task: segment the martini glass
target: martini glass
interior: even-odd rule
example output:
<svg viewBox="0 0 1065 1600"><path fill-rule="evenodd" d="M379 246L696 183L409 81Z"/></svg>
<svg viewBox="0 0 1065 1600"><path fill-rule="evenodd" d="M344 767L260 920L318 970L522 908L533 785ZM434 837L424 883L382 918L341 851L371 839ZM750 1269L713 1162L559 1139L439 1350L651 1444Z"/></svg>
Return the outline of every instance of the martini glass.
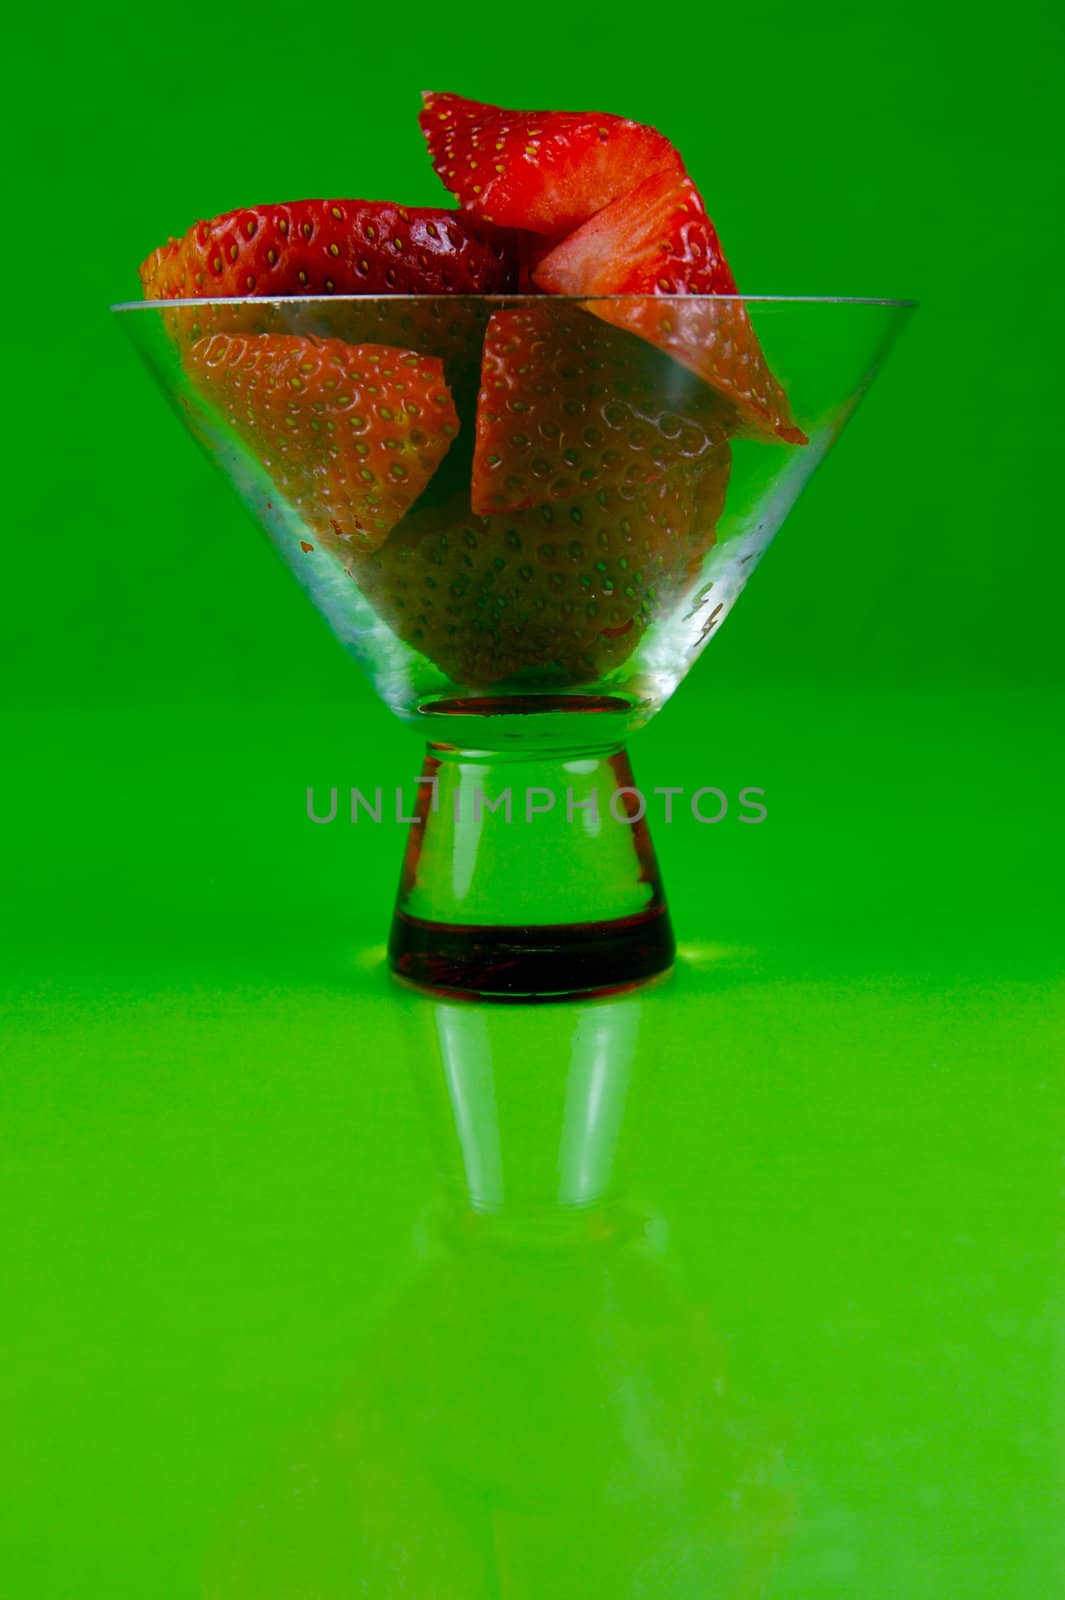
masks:
<svg viewBox="0 0 1065 1600"><path fill-rule="evenodd" d="M228 477L344 648L357 659L382 699L426 744L388 944L391 967L403 979L441 994L503 1000L608 994L668 970L676 947L648 823L666 792L635 783L626 743L663 706L721 627L795 500L842 431L907 319L910 303L886 300L710 297L324 296L128 303L114 309L182 420ZM305 456L317 419L278 402L277 373L304 369L273 366L275 391L219 389L216 371L279 348L314 360L339 346L433 358L454 404L454 436L421 493L367 529L339 502L321 452L295 476L288 444L264 443L261 410L271 408ZM557 357L544 371L521 366L500 404L503 445L477 457L493 500L471 505L479 389L493 402L484 339L504 318L530 319ZM774 375L770 423L748 352L760 346ZM373 405L374 390L342 397L358 416ZM381 793L352 800L380 817Z"/></svg>

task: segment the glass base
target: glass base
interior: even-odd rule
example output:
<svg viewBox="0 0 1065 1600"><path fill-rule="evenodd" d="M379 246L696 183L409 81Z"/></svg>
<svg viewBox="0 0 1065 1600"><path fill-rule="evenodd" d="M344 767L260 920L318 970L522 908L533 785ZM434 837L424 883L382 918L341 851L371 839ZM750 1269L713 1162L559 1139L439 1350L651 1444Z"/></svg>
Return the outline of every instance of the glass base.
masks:
<svg viewBox="0 0 1065 1600"><path fill-rule="evenodd" d="M657 862L645 818L646 807L623 749L521 753L476 751L431 744L422 770L417 813L411 824L389 946L390 967L402 979L439 994L493 1000L552 1000L615 992L659 976L671 967L676 949Z"/></svg>
<svg viewBox="0 0 1065 1600"><path fill-rule="evenodd" d="M543 925L448 925L411 918L396 908L389 946L390 965L399 977L440 994L523 1000L571 998L595 993L612 994L662 974L673 964L675 945L668 910L664 903L639 916L607 922Z"/></svg>

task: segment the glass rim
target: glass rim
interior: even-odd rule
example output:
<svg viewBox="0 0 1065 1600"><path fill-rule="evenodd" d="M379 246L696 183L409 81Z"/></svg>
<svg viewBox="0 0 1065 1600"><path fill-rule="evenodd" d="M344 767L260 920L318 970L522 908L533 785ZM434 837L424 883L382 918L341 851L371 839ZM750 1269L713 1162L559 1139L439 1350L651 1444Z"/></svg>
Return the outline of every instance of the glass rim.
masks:
<svg viewBox="0 0 1065 1600"><path fill-rule="evenodd" d="M205 307L289 306L381 302L413 303L445 301L479 302L496 306L562 304L579 305L657 301L667 304L718 303L742 305L824 305L911 310L919 307L916 299L862 296L669 294L641 293L606 295L569 295L505 293L441 293L260 295L230 297L216 296L164 299L142 299L112 303L108 309L113 313Z"/></svg>

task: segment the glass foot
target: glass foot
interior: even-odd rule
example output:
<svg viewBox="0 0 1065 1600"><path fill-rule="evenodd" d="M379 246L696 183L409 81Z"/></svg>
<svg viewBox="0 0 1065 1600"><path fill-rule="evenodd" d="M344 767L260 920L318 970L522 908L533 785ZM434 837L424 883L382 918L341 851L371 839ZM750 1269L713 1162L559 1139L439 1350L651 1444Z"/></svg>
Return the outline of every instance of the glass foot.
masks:
<svg viewBox="0 0 1065 1600"><path fill-rule="evenodd" d="M552 1000L618 991L660 975L673 964L675 944L657 862L646 821L646 800L634 783L626 751L535 753L483 752L430 745L419 784L419 804L410 828L389 946L391 968L400 978L437 993L490 1000Z"/></svg>

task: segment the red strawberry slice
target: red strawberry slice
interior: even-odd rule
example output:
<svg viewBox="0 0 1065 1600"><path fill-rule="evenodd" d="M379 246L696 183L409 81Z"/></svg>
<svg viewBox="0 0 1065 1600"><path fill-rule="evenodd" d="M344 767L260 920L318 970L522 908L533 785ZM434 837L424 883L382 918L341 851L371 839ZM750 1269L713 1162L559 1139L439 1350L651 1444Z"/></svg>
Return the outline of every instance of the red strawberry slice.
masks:
<svg viewBox="0 0 1065 1600"><path fill-rule="evenodd" d="M192 301L187 304L168 304L159 312L169 335L186 361L191 346L211 335L289 337L299 336L316 341L340 340L353 345L384 345L438 359L469 438L471 460L483 338L491 312L491 299L455 296L443 297L369 296L349 299L325 297L304 301L294 299L225 301Z"/></svg>
<svg viewBox="0 0 1065 1600"><path fill-rule="evenodd" d="M646 485L682 470L696 470L709 459L724 436L720 403L708 390L638 339L605 326L579 307L547 302L493 314L485 336L472 485L472 507L479 514L519 510L547 501L569 501L604 488Z"/></svg>
<svg viewBox="0 0 1065 1600"><path fill-rule="evenodd" d="M306 301L290 298L271 300L256 297L238 301L193 300L186 304L167 304L160 313L169 334L184 357L193 344L213 334L226 335L299 336L316 340L338 339L354 345L385 345L439 359L444 365L444 378L467 422L472 442L483 338L490 314L491 300L459 296L414 297L383 295L353 298L321 297Z"/></svg>
<svg viewBox="0 0 1065 1600"><path fill-rule="evenodd" d="M683 172L681 157L665 137L652 128L612 114L588 112L513 111L446 93L427 93L420 119L435 170L467 211L498 225L560 238L653 172Z"/></svg>
<svg viewBox="0 0 1065 1600"><path fill-rule="evenodd" d="M714 301L706 297L736 295L736 285L703 202L691 180L664 173L650 177L590 219L541 260L533 274L535 283L550 293L589 296L640 296L629 304L601 302L588 306L602 319L625 328L665 350L722 394L734 410L734 430L795 443L807 442L792 418L786 395L768 367L744 305L739 300ZM652 297L667 296L683 297L658 305Z"/></svg>
<svg viewBox="0 0 1065 1600"><path fill-rule="evenodd" d="M541 287L556 292L659 294L693 293L735 295L738 290L716 232L692 179L667 171L637 182L631 189L560 243L540 261L532 274ZM580 275L583 284L579 292L558 287L560 275Z"/></svg>
<svg viewBox="0 0 1065 1600"><path fill-rule="evenodd" d="M515 284L519 259L518 240L462 213L351 200L315 200L235 211L195 226L188 234L157 249L140 267L145 296L154 299L240 297L240 305L201 304L164 311L167 330L181 349L212 333L291 334L393 345L444 359L450 386L475 390L486 311L475 301L458 297L508 291ZM367 297L357 300L332 298L351 294ZM413 295L441 298L405 299Z"/></svg>
<svg viewBox="0 0 1065 1600"><path fill-rule="evenodd" d="M714 543L713 517L721 504L728 475L729 447L721 442L699 478L688 476L635 489L601 491L584 499L491 517L471 515L456 504L452 517L419 510L404 520L375 555L354 565L353 576L378 611L401 638L438 666L456 684L480 688L520 677L526 682L590 682L627 661L651 623L669 609L691 579L696 556Z"/></svg>
<svg viewBox="0 0 1065 1600"><path fill-rule="evenodd" d="M186 368L198 392L216 409L257 458L283 497L297 510L309 531L340 554L366 554L376 549L425 488L458 430L458 419L439 360L392 347L280 335L215 334L194 343L185 356Z"/></svg>
<svg viewBox="0 0 1065 1600"><path fill-rule="evenodd" d="M139 269L145 296L154 299L296 295L420 293L470 294L504 292L514 287L517 262L514 242L481 221L450 211L348 199L326 199L244 208L198 223L183 237L154 250Z"/></svg>
<svg viewBox="0 0 1065 1600"><path fill-rule="evenodd" d="M513 229L509 236L514 239L518 262L517 283L517 293L526 296L544 294L532 277L541 260L555 248L557 241L544 235Z"/></svg>

